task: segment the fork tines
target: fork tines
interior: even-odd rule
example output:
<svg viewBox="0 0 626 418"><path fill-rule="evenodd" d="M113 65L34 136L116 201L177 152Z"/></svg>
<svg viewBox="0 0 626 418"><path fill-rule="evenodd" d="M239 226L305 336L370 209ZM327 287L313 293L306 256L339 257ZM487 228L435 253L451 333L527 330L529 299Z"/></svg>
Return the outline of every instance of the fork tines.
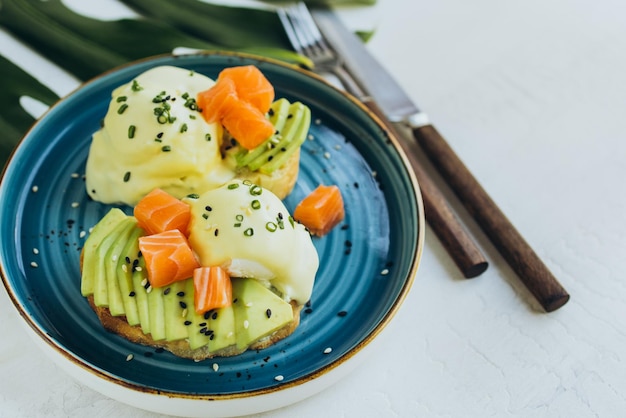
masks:
<svg viewBox="0 0 626 418"><path fill-rule="evenodd" d="M290 6L279 8L277 10L278 15L285 29L285 31L296 52L309 57L313 58L323 59L324 57L328 59L332 58L329 53L330 49L326 44L324 39L304 2L298 2L297 4Z"/></svg>

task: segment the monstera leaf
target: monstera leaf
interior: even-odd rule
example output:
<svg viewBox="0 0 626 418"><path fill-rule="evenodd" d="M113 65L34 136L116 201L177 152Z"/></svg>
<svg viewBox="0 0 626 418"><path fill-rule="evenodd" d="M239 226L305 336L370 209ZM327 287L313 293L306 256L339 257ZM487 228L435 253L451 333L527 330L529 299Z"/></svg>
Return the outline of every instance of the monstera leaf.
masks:
<svg viewBox="0 0 626 418"><path fill-rule="evenodd" d="M58 96L44 85L11 62L0 56L0 92L0 102L2 106L0 110L0 146L0 166L2 166L22 136L34 122L34 118L23 109L20 103L20 98L24 96L31 97L50 106L58 100Z"/></svg>

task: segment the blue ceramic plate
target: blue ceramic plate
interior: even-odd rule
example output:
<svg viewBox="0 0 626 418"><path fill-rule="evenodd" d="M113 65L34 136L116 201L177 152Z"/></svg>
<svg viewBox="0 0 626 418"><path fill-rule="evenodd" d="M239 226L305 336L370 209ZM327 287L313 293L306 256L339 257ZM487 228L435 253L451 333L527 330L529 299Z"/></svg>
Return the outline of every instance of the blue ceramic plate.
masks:
<svg viewBox="0 0 626 418"><path fill-rule="evenodd" d="M0 191L1 254L0 265L4 284L17 309L48 351L88 374L91 382L101 379L128 390L175 400L235 400L307 385L346 362L376 337L393 316L409 290L417 269L423 241L424 219L418 187L394 138L389 138L376 120L356 101L308 72L258 57L228 54L162 56L127 65L94 79L54 106L29 132L18 147L3 174ZM247 352L239 356L195 362L129 342L104 330L80 292L79 256L87 231L111 208L87 198L83 176L92 133L97 130L106 112L112 90L148 69L160 65L174 65L215 77L222 68L247 64L257 65L275 86L276 96L304 102L312 109L312 128L303 148L300 174L294 192L284 201L289 209L320 183L339 185L345 201L346 219L324 238L313 238L321 260L310 305L303 310L301 324L293 335L266 350ZM155 403L161 412L170 412L168 407Z"/></svg>

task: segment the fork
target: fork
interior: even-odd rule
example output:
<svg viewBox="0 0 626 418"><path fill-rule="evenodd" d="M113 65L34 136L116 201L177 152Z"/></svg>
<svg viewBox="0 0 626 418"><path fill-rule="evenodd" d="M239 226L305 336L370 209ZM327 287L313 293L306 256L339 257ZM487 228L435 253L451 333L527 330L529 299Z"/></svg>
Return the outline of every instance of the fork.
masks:
<svg viewBox="0 0 626 418"><path fill-rule="evenodd" d="M488 264L485 257L457 218L443 195L417 158L415 144L407 140L397 132L395 127L386 117L375 102L355 80L345 68L340 58L327 43L304 2L298 2L294 4L277 8L277 13L288 37L296 52L309 58L313 63L315 72L325 75L332 74L338 79L344 90L356 97L376 115L393 137L397 138L399 143L405 152L418 180L424 204L425 217L431 227L466 278L476 277L486 270Z"/></svg>
<svg viewBox="0 0 626 418"><path fill-rule="evenodd" d="M292 5L277 8L277 13L285 30L287 36L295 51L304 56L308 57L313 62L315 70L323 75L329 75L335 76L346 91L356 97L362 99L366 97L363 89L359 86L351 75L346 70L341 60L330 47L326 42L311 14L304 2L298 2Z"/></svg>

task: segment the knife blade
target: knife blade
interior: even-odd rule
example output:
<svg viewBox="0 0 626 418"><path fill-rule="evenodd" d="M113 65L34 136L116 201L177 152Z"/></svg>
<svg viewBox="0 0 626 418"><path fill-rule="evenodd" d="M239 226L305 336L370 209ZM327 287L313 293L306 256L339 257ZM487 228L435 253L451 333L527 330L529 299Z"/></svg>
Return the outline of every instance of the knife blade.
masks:
<svg viewBox="0 0 626 418"><path fill-rule="evenodd" d="M418 108L404 90L381 63L370 53L360 39L346 27L338 16L331 9L313 9L312 14L326 40L342 58L345 66L362 88L368 91L390 121L406 123L411 129L414 137L430 160L470 214L506 261L546 312L551 312L563 306L569 300L570 296L531 247L508 219L441 135L430 123L426 114Z"/></svg>

